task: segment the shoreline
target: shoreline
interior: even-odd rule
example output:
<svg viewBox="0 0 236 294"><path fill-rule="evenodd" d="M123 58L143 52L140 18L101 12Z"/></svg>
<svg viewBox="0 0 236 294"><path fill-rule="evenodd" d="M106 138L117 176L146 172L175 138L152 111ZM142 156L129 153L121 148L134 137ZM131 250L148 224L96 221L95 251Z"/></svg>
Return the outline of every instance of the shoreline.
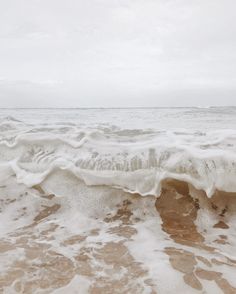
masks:
<svg viewBox="0 0 236 294"><path fill-rule="evenodd" d="M233 228L231 218L234 218L231 211L225 211L224 215L219 215L223 204L216 198L219 208L217 214L210 201L205 208L200 206L210 200L200 195L198 201L190 196L188 186L184 183L173 181L165 182L160 198L156 198L152 196L143 197L106 188L88 187L81 183L80 189L87 189L100 194L98 203L102 206L92 208L90 212L76 210L80 206L73 207L75 199L70 204L66 201L66 197L59 197L52 194L47 194L41 186L26 189L35 195L32 201L37 200L39 205L32 221L7 234L7 238L1 238L0 247L2 261L13 252L18 252L18 256L13 254L10 263L1 270L0 281L0 288L7 293L12 289L18 293L63 293L63 291L79 291L76 293L110 293L111 289L118 289L116 293L144 293L171 293L171 289L164 290L165 273L164 268L170 273L169 280L183 293L193 293L209 289L217 289L230 294L236 291L234 283L230 277L232 272L236 272L236 258L229 258L229 252L234 250L234 238L231 234ZM7 198L6 207L15 205L18 200ZM201 218L206 216L211 219L211 225L201 223ZM30 194L24 194L21 198L25 206L24 197L27 202ZM82 281L87 286L83 289L78 290ZM27 207L23 206L21 210L27 215ZM108 205L107 209L103 211L103 205ZM23 212L20 218L26 217ZM148 261L152 255L152 262ZM113 194L113 199L108 199ZM217 221L222 224L217 226Z"/></svg>

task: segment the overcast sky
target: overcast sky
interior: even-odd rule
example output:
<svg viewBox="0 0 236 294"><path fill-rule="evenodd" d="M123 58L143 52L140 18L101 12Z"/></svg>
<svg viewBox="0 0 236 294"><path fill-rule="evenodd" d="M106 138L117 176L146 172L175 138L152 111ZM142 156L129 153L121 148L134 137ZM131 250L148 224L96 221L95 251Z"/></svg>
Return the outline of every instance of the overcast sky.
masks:
<svg viewBox="0 0 236 294"><path fill-rule="evenodd" d="M236 105L236 0L231 0L0 0L0 107L97 107L186 106Z"/></svg>

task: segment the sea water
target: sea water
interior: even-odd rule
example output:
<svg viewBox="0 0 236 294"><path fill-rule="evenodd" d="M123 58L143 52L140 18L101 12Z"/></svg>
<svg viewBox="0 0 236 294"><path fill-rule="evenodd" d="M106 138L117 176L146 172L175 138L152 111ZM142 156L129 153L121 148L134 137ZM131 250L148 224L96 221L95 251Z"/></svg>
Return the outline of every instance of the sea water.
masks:
<svg viewBox="0 0 236 294"><path fill-rule="evenodd" d="M235 226L236 194L236 107L231 107L193 108L76 109L0 109L0 252L0 288L5 293L173 293L236 293L236 285L234 277L236 273L236 245Z"/></svg>

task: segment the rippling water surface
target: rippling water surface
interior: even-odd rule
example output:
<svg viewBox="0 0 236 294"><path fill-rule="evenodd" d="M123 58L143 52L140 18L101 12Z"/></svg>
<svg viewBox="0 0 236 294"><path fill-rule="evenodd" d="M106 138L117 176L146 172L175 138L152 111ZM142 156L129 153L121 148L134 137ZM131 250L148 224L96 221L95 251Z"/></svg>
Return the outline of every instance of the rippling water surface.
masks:
<svg viewBox="0 0 236 294"><path fill-rule="evenodd" d="M235 215L236 205L236 107L211 107L205 108L88 109L0 109L0 289L4 293L177 293L236 293L236 254Z"/></svg>

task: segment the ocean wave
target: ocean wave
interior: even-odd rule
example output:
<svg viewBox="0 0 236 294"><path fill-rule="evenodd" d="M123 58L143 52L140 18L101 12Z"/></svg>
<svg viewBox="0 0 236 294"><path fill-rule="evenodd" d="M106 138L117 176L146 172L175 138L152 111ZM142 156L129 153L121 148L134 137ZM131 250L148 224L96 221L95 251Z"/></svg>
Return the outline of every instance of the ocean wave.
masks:
<svg viewBox="0 0 236 294"><path fill-rule="evenodd" d="M1 130L0 139L0 164L2 169L7 166L10 171L15 173L19 182L29 186L41 183L52 173L57 170L67 170L89 185L107 185L142 195L159 195L163 181L169 178L188 182L198 189L204 190L210 198L216 190L231 192L236 192L236 131L230 130L208 131L210 132L184 130L184 129L171 131L131 130L108 128L81 128L77 126L40 126L18 123L17 120L11 119L11 128L5 128Z"/></svg>

